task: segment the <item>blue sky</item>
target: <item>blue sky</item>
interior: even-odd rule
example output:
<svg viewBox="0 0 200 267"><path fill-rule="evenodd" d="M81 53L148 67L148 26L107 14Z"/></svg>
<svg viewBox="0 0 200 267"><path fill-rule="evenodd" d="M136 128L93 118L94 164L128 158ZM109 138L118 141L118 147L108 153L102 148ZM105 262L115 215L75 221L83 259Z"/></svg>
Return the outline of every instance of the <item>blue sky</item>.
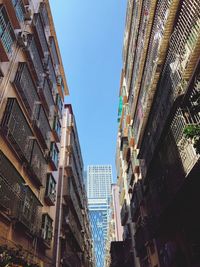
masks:
<svg viewBox="0 0 200 267"><path fill-rule="evenodd" d="M122 64L122 50L125 20L126 6L126 0L50 0L51 7L64 66L71 97L67 97L66 102L72 104L76 119L83 159L85 167L89 164L112 164L115 177L115 158L117 131L118 126L117 121L118 99L120 79Z"/></svg>

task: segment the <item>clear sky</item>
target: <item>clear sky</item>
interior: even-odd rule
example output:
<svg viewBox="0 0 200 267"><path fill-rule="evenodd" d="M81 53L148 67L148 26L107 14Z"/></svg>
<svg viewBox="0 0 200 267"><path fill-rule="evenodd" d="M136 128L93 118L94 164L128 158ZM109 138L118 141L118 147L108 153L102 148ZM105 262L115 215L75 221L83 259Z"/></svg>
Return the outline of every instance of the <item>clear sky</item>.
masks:
<svg viewBox="0 0 200 267"><path fill-rule="evenodd" d="M85 169L88 164L112 164L115 177L115 158L117 131L118 126L117 121L118 101L119 88L122 65L122 52L126 7L127 0L50 0L51 7L64 66L71 97L67 97L66 102L71 103L75 114Z"/></svg>

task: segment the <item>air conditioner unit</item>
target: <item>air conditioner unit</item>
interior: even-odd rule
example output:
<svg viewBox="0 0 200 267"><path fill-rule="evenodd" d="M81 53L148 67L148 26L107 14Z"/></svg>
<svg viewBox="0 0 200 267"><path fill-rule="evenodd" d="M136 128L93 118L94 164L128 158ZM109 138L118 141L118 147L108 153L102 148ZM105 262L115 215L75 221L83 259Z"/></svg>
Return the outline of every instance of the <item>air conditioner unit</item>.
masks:
<svg viewBox="0 0 200 267"><path fill-rule="evenodd" d="M22 31L18 33L17 40L18 45L23 48L27 48L28 44L28 34L30 34L26 32L22 32Z"/></svg>

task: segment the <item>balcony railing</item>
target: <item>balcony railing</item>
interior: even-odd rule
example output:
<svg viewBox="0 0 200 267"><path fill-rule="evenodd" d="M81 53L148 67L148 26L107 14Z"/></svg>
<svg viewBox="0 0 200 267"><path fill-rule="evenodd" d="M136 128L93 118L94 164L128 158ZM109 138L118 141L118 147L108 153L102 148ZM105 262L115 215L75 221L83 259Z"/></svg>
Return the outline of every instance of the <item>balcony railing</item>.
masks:
<svg viewBox="0 0 200 267"><path fill-rule="evenodd" d="M57 93L57 79L55 71L51 57L52 56L49 56L47 61L46 64L46 68L48 71L49 75L48 78L49 76L49 81L51 85L53 93L55 96Z"/></svg>
<svg viewBox="0 0 200 267"><path fill-rule="evenodd" d="M26 162L30 162L31 157L31 153L33 145L33 134L21 109L16 99L14 98L9 98L7 102L6 108L4 114L1 124L1 129L2 133L6 138L14 149L17 154L21 159L21 160L25 160Z"/></svg>
<svg viewBox="0 0 200 267"><path fill-rule="evenodd" d="M50 216L46 213L45 212L42 216L42 224L40 234L40 238L41 236L43 243L44 241L44 245L48 248L52 247L51 246L51 242L53 237L53 224L52 226L53 221Z"/></svg>
<svg viewBox="0 0 200 267"><path fill-rule="evenodd" d="M172 132L178 147L183 166L186 174L188 174L196 163L198 161L199 157L196 152L193 144L191 140L186 139L184 135L184 130L186 126L190 125L188 116L188 123L186 119L183 115L182 109L178 109L172 122L171 127ZM189 116L189 112L188 110L188 114Z"/></svg>
<svg viewBox="0 0 200 267"><path fill-rule="evenodd" d="M12 51L12 47L15 40L15 36L14 31L9 21L9 20L5 7L2 5L0 5L0 29L1 27L0 34L0 57L1 61L8 61L9 59L9 53L10 55Z"/></svg>
<svg viewBox="0 0 200 267"><path fill-rule="evenodd" d="M50 47L53 60L55 66L58 66L59 64L59 59L56 47L55 41L53 36L52 35L49 39L50 43Z"/></svg>
<svg viewBox="0 0 200 267"><path fill-rule="evenodd" d="M45 108L46 109L48 114L49 114L49 116L51 111L54 106L54 99L52 94L52 90L50 85L48 79L45 79L44 82L43 86L39 89L39 92L44 104Z"/></svg>
<svg viewBox="0 0 200 267"><path fill-rule="evenodd" d="M38 14L34 14L33 23L35 32L38 38L41 48L42 55L45 57L49 54L49 50L48 45L46 38L44 29L41 17L39 13Z"/></svg>
<svg viewBox="0 0 200 267"><path fill-rule="evenodd" d="M40 3L40 7L39 9L42 20L44 27L49 27L50 23L49 22L49 17L46 5L45 3Z"/></svg>
<svg viewBox="0 0 200 267"><path fill-rule="evenodd" d="M58 169L59 157L59 151L57 146L55 142L51 142L50 151L50 153L49 158L51 167L53 171L56 171Z"/></svg>
<svg viewBox="0 0 200 267"><path fill-rule="evenodd" d="M80 206L72 181L73 178L71 177L67 177L69 178L66 178L67 183L65 187L65 189L64 196L67 201L70 200L74 210L75 210L77 217L79 221L79 223L82 229L83 225L83 219Z"/></svg>
<svg viewBox="0 0 200 267"><path fill-rule="evenodd" d="M56 140L57 141L59 141L61 136L61 126L58 116L54 116L53 129L53 133Z"/></svg>
<svg viewBox="0 0 200 267"><path fill-rule="evenodd" d="M42 141L41 144L44 148L50 148L50 139L51 129L48 118L47 117L44 110L43 106L40 104L36 104L35 107L32 118L34 128L36 129L41 140Z"/></svg>
<svg viewBox="0 0 200 267"><path fill-rule="evenodd" d="M24 185L24 181L23 179L12 164L4 154L0 150L0 206L3 210L6 215L16 219L16 222L21 224L27 229L29 233L34 234L38 234L38 224L39 220L38 215L38 209L41 204L28 186Z"/></svg>
<svg viewBox="0 0 200 267"><path fill-rule="evenodd" d="M29 170L33 177L40 186L43 185L44 185L44 183L47 171L47 164L43 154L36 140L34 140L32 151L32 152Z"/></svg>
<svg viewBox="0 0 200 267"><path fill-rule="evenodd" d="M16 15L19 22L22 22L24 19L25 12L25 8L24 5L23 0L11 0L12 2L13 6L15 10ZM11 1L9 0L7 0L9 1Z"/></svg>
<svg viewBox="0 0 200 267"><path fill-rule="evenodd" d="M43 63L38 49L34 38L33 35L29 34L28 37L28 44L26 50L27 52L31 63L32 69L35 74L35 75L37 82L38 86L43 86L44 80L44 72Z"/></svg>
<svg viewBox="0 0 200 267"><path fill-rule="evenodd" d="M74 236L75 239L78 245L80 251L82 251L83 243L82 235L81 234L80 229L77 224L76 221L76 220L71 210L69 208L66 214L64 214L63 222L65 227L66 224L69 228L70 228L72 236Z"/></svg>
<svg viewBox="0 0 200 267"><path fill-rule="evenodd" d="M46 186L45 195L45 199L46 203L50 206L53 206L55 204L56 198L56 182L52 174L53 173L48 173L47 176Z"/></svg>
<svg viewBox="0 0 200 267"><path fill-rule="evenodd" d="M14 84L22 99L26 107L28 112L29 112L30 116L32 116L34 110L35 104L35 102L38 102L39 100L36 87L34 82L31 76L31 74L26 63L19 63L19 64L16 75L14 80Z"/></svg>
<svg viewBox="0 0 200 267"><path fill-rule="evenodd" d="M125 225L127 221L129 216L129 212L128 207L125 199L124 202L124 203L121 210L121 223L123 227Z"/></svg>
<svg viewBox="0 0 200 267"><path fill-rule="evenodd" d="M5 3L6 8L8 11L10 19L12 24L15 29L20 29L20 22L23 22L25 17L25 7L23 1L24 0L6 0Z"/></svg>
<svg viewBox="0 0 200 267"><path fill-rule="evenodd" d="M73 155L71 154L72 155L67 155L66 157L65 168L67 169L68 175L69 175L73 178L73 182L77 191L81 205L82 207L83 205L83 201L81 197L82 195L81 188L77 173Z"/></svg>

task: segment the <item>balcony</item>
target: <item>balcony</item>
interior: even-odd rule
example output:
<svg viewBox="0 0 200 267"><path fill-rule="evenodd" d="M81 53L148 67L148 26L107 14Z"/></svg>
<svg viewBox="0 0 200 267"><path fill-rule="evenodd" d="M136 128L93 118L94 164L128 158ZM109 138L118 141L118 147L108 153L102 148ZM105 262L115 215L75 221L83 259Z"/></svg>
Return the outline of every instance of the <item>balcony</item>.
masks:
<svg viewBox="0 0 200 267"><path fill-rule="evenodd" d="M132 126L129 126L128 129L128 137L129 145L130 147L134 147L135 143L134 136L134 132Z"/></svg>
<svg viewBox="0 0 200 267"><path fill-rule="evenodd" d="M132 196L130 208L131 209L131 213L132 221L135 222L137 221L139 213L139 205L137 197L136 190L134 190Z"/></svg>
<svg viewBox="0 0 200 267"><path fill-rule="evenodd" d="M65 229L66 225L70 230L71 234L74 238L75 239L78 246L77 250L81 252L83 248L83 239L80 231L81 231L76 222L76 220L71 210L68 207L67 211L65 208L65 210L63 218L63 225Z"/></svg>
<svg viewBox="0 0 200 267"><path fill-rule="evenodd" d="M16 75L14 80L14 84L17 91L21 97L28 112L30 116L32 116L35 106L36 101L37 103L39 102L39 98L37 93L37 89L33 80L31 76L31 74L26 63L19 63Z"/></svg>
<svg viewBox="0 0 200 267"><path fill-rule="evenodd" d="M53 36L52 35L49 39L50 45L51 54L53 59L54 66L56 67L60 64L58 55L55 41Z"/></svg>
<svg viewBox="0 0 200 267"><path fill-rule="evenodd" d="M61 118L63 106L63 102L61 97L59 93L57 93L56 96L56 106L60 115Z"/></svg>
<svg viewBox="0 0 200 267"><path fill-rule="evenodd" d="M40 3L40 5L39 9L41 17L44 27L49 27L50 23L49 21L49 17L46 5L46 3Z"/></svg>
<svg viewBox="0 0 200 267"><path fill-rule="evenodd" d="M52 89L53 95L55 95L57 99L57 79L54 67L53 62L51 58L51 56L49 56L46 62L45 66L46 70L48 73L48 80L50 84Z"/></svg>
<svg viewBox="0 0 200 267"><path fill-rule="evenodd" d="M34 14L33 21L33 23L34 31L37 37L37 39L41 49L40 50L41 55L44 59L45 58L49 55L49 50L44 28L40 14L38 13L39 14Z"/></svg>
<svg viewBox="0 0 200 267"><path fill-rule="evenodd" d="M184 131L187 126L194 125L195 125L195 121L193 125L191 122L192 116L190 115L190 111L188 110L186 111L187 117L183 117L183 111L179 108L177 111L173 120L170 127L173 135L177 144L180 155L184 169L184 170L187 176L197 162L200 157L196 152L194 146L194 144L192 140L186 138L184 134ZM199 122L196 122L196 125L199 125Z"/></svg>
<svg viewBox="0 0 200 267"><path fill-rule="evenodd" d="M23 193L22 201L20 207L20 208L18 211L17 217L18 223L22 224L28 231L30 233L33 235L37 235L39 230L40 219L39 212L39 208L41 205L40 201L37 198L32 191L28 186L24 186L22 195Z"/></svg>
<svg viewBox="0 0 200 267"><path fill-rule="evenodd" d="M122 207L121 210L121 223L123 227L125 225L127 221L129 216L129 212L128 207L126 201L125 199Z"/></svg>
<svg viewBox="0 0 200 267"><path fill-rule="evenodd" d="M51 129L48 118L47 117L44 110L43 106L40 104L36 104L32 118L32 123L35 130L41 142L41 145L45 148L49 149L50 147L50 139Z"/></svg>
<svg viewBox="0 0 200 267"><path fill-rule="evenodd" d="M5 7L2 5L0 5L0 29L1 27L0 34L0 58L2 62L10 61L9 60L10 56L12 52L12 48L15 40L15 34L13 29L10 23Z"/></svg>
<svg viewBox="0 0 200 267"><path fill-rule="evenodd" d="M25 7L23 1L24 0L6 0L5 3L6 9L8 10L9 16L13 26L16 29L21 29L20 22L23 22L25 17Z"/></svg>
<svg viewBox="0 0 200 267"><path fill-rule="evenodd" d="M0 204L1 210L3 210L8 216L15 217L17 214L21 201L20 197L20 193L22 193L23 185L24 181L20 175L12 164L9 160L3 153L0 149Z"/></svg>
<svg viewBox="0 0 200 267"><path fill-rule="evenodd" d="M83 218L80 206L79 201L76 194L73 183L72 182L73 177L66 177L65 180L66 184L65 185L64 198L65 199L67 204L68 204L70 200L70 203L75 211L81 228L83 228Z"/></svg>
<svg viewBox="0 0 200 267"><path fill-rule="evenodd" d="M12 164L4 154L0 150L0 208L4 214L11 218L15 219L17 225L25 227L26 231L33 235L36 235L38 231L38 225L39 219L38 214L39 206L41 205L39 201L28 186L24 185L24 181L23 179Z"/></svg>
<svg viewBox="0 0 200 267"><path fill-rule="evenodd" d="M16 99L17 98L8 98L7 104L5 110L1 124L1 132L14 150L20 159L25 162L30 162L31 158L32 149L34 140L33 139L33 133Z"/></svg>
<svg viewBox="0 0 200 267"><path fill-rule="evenodd" d="M56 201L56 182L52 174L53 173L48 173L47 176L46 187L45 192L45 196L44 198L46 203L50 206L54 206Z"/></svg>
<svg viewBox="0 0 200 267"><path fill-rule="evenodd" d="M72 154L71 155L67 155L66 158L65 167L67 171L68 176L74 177L73 178L73 182L77 191L81 204L81 208L83 205L83 201L81 197L82 196L81 187L78 177L75 164L74 158Z"/></svg>
<svg viewBox="0 0 200 267"><path fill-rule="evenodd" d="M135 178L132 167L132 164L130 164L128 165L127 176L127 183L128 187L133 184L134 178Z"/></svg>
<svg viewBox="0 0 200 267"><path fill-rule="evenodd" d="M59 151L57 146L55 142L51 142L50 151L49 159L51 167L53 171L57 171L59 162Z"/></svg>
<svg viewBox="0 0 200 267"><path fill-rule="evenodd" d="M27 45L25 44L26 45L25 50L28 56L31 67L31 69L35 77L38 86L41 87L43 86L45 73L44 72L43 63L38 49L36 43L34 36L32 34L28 34L26 38L27 38ZM23 34L25 34L24 32Z"/></svg>
<svg viewBox="0 0 200 267"><path fill-rule="evenodd" d="M51 87L47 78L46 80L45 78L43 86L39 88L39 93L44 105L45 109L46 110L48 115L50 115L50 113L54 107L55 103L54 105L54 99L52 93Z"/></svg>
<svg viewBox="0 0 200 267"><path fill-rule="evenodd" d="M53 237L53 221L50 216L46 213L42 214L42 224L40 232L40 236L43 243L46 248L49 249L51 248L51 244Z"/></svg>
<svg viewBox="0 0 200 267"><path fill-rule="evenodd" d="M31 159L30 161L30 165L28 166L28 170L29 172L35 180L36 183L40 186L44 185L44 183L47 171L47 164L43 154L36 140L34 140L32 151Z"/></svg>
<svg viewBox="0 0 200 267"><path fill-rule="evenodd" d="M58 142L60 141L61 135L61 126L58 116L54 116L53 128L53 132L55 140Z"/></svg>

